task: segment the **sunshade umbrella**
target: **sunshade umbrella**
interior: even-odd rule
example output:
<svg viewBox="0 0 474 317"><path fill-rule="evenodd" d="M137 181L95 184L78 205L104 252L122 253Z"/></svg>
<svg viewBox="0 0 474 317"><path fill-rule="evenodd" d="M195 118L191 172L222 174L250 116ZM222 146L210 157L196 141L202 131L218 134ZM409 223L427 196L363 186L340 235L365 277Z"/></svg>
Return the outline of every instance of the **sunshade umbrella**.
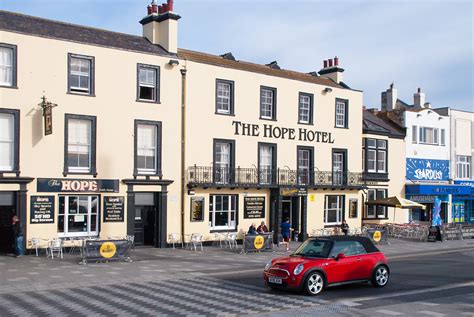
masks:
<svg viewBox="0 0 474 317"><path fill-rule="evenodd" d="M384 198L368 201L364 204L371 206L384 206L397 208L408 209L416 208L427 209L425 208L427 207L422 204L406 199L397 196L394 196L390 197ZM395 220L395 211L394 213L394 222Z"/></svg>

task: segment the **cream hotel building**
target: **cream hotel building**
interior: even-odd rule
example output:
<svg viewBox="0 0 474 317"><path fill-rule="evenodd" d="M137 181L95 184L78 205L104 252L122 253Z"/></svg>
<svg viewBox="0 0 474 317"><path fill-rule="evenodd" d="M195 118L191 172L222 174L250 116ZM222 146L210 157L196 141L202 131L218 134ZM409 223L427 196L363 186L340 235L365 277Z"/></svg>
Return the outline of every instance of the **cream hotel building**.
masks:
<svg viewBox="0 0 474 317"><path fill-rule="evenodd" d="M0 230L1 252L10 252L11 242L8 232L12 215L17 214L25 226L27 246L31 246L31 239L71 238L97 236L104 238L133 236L137 245L168 246L172 232L181 237L196 233L203 234L205 241L212 241L223 233L236 233L240 239L252 223L266 222L277 239L281 220L288 217L300 240L322 229L339 226L344 218L351 228L361 227L364 222L404 221L401 213L394 214L393 210L366 208L364 202L370 199L403 193L404 175L404 132L397 131L374 113L363 110L363 93L344 84L338 58L326 60L320 72L302 73L281 69L276 62L260 65L236 60L231 53L216 56L177 48L178 16L171 0L162 5L152 4L142 21L143 37L135 36L43 19L0 10Z"/></svg>

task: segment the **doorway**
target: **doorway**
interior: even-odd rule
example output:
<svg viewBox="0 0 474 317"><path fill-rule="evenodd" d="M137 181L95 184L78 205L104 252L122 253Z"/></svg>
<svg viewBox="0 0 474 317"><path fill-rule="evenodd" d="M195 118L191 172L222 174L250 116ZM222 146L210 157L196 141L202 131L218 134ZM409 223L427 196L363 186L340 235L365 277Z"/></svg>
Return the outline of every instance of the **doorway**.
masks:
<svg viewBox="0 0 474 317"><path fill-rule="evenodd" d="M294 230L294 233L300 232L300 205L299 203L300 197L282 197L281 205L282 215L282 223L288 218L291 226Z"/></svg>
<svg viewBox="0 0 474 317"><path fill-rule="evenodd" d="M135 238L135 245L158 246L159 234L158 199L156 193L135 193L135 228L134 232Z"/></svg>
<svg viewBox="0 0 474 317"><path fill-rule="evenodd" d="M12 217L16 214L14 205L15 199L15 194L12 192L1 192L0 195L0 254L10 254L14 253L14 241L12 231Z"/></svg>

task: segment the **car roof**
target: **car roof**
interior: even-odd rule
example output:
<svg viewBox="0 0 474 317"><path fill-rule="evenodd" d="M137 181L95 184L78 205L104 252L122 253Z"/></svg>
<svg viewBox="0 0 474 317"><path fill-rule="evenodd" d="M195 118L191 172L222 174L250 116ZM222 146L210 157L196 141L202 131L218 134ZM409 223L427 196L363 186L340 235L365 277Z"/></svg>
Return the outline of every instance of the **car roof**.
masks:
<svg viewBox="0 0 474 317"><path fill-rule="evenodd" d="M369 238L365 237L357 236L326 236L324 237L315 237L310 239L315 240L323 240L336 242L341 241L356 241L360 242L364 246L368 253L379 252L381 252L380 251Z"/></svg>

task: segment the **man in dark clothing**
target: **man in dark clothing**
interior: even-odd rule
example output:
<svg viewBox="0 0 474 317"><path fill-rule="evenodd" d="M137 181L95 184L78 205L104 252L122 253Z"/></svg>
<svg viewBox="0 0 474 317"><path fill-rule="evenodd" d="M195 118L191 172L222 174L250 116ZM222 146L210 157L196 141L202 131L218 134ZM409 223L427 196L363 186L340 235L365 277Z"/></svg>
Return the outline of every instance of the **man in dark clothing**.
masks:
<svg viewBox="0 0 474 317"><path fill-rule="evenodd" d="M269 231L263 220L259 226L258 225L257 232L260 233L267 233Z"/></svg>
<svg viewBox="0 0 474 317"><path fill-rule="evenodd" d="M16 215L15 214L12 218L12 229L14 237L15 247L16 256L19 257L23 256L24 252L24 232L23 227L21 223Z"/></svg>
<svg viewBox="0 0 474 317"><path fill-rule="evenodd" d="M254 223L253 222L249 228L248 233L248 235L256 235L257 233L256 228Z"/></svg>
<svg viewBox="0 0 474 317"><path fill-rule="evenodd" d="M348 235L349 227L349 226L346 221L347 220L343 220L342 224L341 225L341 229L344 234L344 235Z"/></svg>

